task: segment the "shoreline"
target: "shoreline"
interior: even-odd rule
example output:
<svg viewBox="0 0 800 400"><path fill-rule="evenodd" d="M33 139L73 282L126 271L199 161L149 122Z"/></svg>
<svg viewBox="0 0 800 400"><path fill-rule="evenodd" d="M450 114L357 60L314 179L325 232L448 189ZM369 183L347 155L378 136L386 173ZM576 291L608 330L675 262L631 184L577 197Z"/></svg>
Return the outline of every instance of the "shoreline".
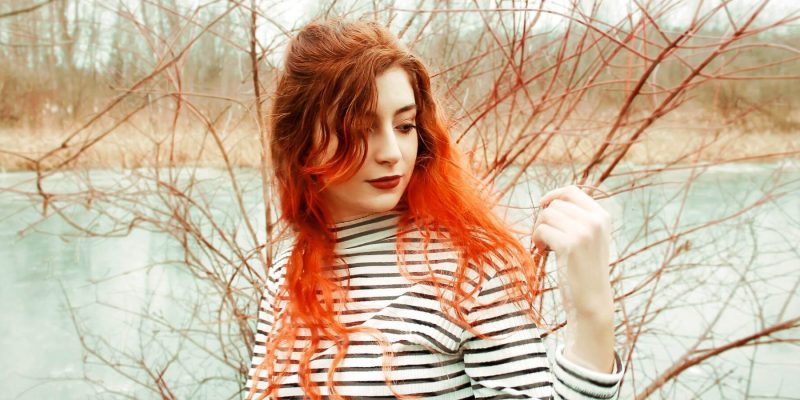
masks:
<svg viewBox="0 0 800 400"><path fill-rule="evenodd" d="M781 158L800 158L800 133L766 132L745 133L737 130L710 132L691 132L686 129L668 128L655 128L648 131L633 144L620 161L620 165L663 166L678 160L675 166L705 163L769 163ZM114 132L57 170L118 170L154 167L156 163L154 157L158 156L159 166L187 166L215 168L225 167L224 159L211 134L177 132L174 139L175 147L171 153L164 147L173 141L171 135L126 134ZM79 145L59 149L64 136L49 132L34 134L20 130L0 129L0 173L35 171L33 162L24 158L34 159L58 148L57 154L43 163L43 170L50 171L75 155L80 147L80 140L73 141ZM588 163L603 141L602 132L577 136L560 135L552 139L532 164L537 165L559 166ZM240 131L219 134L230 163L234 168L260 168L260 143L257 133ZM606 150L602 163L607 164L617 157L620 145L611 143ZM537 143L524 150L518 160L525 160L538 149ZM511 166L521 166L520 161Z"/></svg>

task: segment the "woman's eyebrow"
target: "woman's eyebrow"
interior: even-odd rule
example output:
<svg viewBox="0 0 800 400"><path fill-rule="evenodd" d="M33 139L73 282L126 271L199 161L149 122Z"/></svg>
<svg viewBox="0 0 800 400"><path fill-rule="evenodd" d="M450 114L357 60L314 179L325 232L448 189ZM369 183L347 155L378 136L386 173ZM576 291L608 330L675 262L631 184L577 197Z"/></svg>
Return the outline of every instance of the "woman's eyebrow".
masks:
<svg viewBox="0 0 800 400"><path fill-rule="evenodd" d="M413 103L402 107L398 109L394 112L394 117L395 117L399 114L412 110L416 110L417 109L417 105ZM369 116L373 118L377 118L376 114L371 112L370 114L369 112Z"/></svg>
<svg viewBox="0 0 800 400"><path fill-rule="evenodd" d="M394 114L396 116L401 113L412 110L414 110L417 108L416 104L410 104L396 110Z"/></svg>

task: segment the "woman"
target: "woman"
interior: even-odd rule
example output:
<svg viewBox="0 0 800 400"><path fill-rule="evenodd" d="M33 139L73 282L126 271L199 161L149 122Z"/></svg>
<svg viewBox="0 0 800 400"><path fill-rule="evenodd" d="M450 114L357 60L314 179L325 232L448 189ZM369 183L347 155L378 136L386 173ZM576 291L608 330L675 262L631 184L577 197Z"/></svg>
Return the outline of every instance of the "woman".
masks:
<svg viewBox="0 0 800 400"><path fill-rule="evenodd" d="M541 338L551 332L540 326L541 314L532 307L542 286L543 270L500 219L486 207L491 200L478 190L479 184L462 161L432 95L429 74L421 61L377 23L333 21L309 23L291 40L272 106L271 152L283 217L293 230L292 243L275 257L261 298L252 363L247 384L248 398L528 398L611 398L616 392L624 371L613 347L613 299L608 277L609 217L602 208L574 185L557 189L542 197L543 210L536 221L533 236L537 249L551 248L568 266L561 286L569 316L570 338L558 347L551 366Z"/></svg>

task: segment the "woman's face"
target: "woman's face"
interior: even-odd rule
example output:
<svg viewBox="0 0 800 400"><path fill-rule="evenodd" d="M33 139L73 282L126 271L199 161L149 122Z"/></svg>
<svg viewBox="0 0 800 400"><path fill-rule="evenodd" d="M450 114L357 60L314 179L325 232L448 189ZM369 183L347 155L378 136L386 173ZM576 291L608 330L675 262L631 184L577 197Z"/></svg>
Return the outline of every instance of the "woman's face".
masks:
<svg viewBox="0 0 800 400"><path fill-rule="evenodd" d="M376 83L378 96L376 113L367 144L367 155L365 161L354 176L347 181L330 184L321 194L322 200L336 222L351 220L368 214L391 210L397 205L408 184L412 174L417 156L418 142L416 123L416 107L414 94L408 75L404 69L395 66L376 76ZM332 137L331 143L322 159L327 159L336 148L336 138ZM371 183L369 181L399 175L399 179L383 183Z"/></svg>

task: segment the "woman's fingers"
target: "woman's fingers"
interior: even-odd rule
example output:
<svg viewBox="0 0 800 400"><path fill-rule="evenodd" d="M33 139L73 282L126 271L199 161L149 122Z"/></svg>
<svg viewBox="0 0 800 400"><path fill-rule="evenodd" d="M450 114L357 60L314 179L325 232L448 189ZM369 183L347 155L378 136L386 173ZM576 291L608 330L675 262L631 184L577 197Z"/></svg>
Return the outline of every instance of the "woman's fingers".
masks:
<svg viewBox="0 0 800 400"><path fill-rule="evenodd" d="M541 207L546 208L554 199L561 199L572 203L578 206L584 210L591 213L600 211L607 212L598 203L582 190L574 185L570 185L558 188L551 191L542 196L540 203Z"/></svg>
<svg viewBox="0 0 800 400"><path fill-rule="evenodd" d="M560 244L563 237L563 233L557 229L544 223L541 223L534 229L532 238L539 253L542 253L549 249L555 250L560 247Z"/></svg>
<svg viewBox="0 0 800 400"><path fill-rule="evenodd" d="M547 218L547 223L552 226L557 228L562 231L567 232L579 222L591 219L591 215L587 211L568 201L560 199L553 199L542 214Z"/></svg>
<svg viewBox="0 0 800 400"><path fill-rule="evenodd" d="M541 247L537 245L540 249L550 249L559 253L568 247L568 241L571 238L569 233L576 222L559 207L551 206L540 214L534 229L533 236L535 246L538 241L545 244Z"/></svg>

